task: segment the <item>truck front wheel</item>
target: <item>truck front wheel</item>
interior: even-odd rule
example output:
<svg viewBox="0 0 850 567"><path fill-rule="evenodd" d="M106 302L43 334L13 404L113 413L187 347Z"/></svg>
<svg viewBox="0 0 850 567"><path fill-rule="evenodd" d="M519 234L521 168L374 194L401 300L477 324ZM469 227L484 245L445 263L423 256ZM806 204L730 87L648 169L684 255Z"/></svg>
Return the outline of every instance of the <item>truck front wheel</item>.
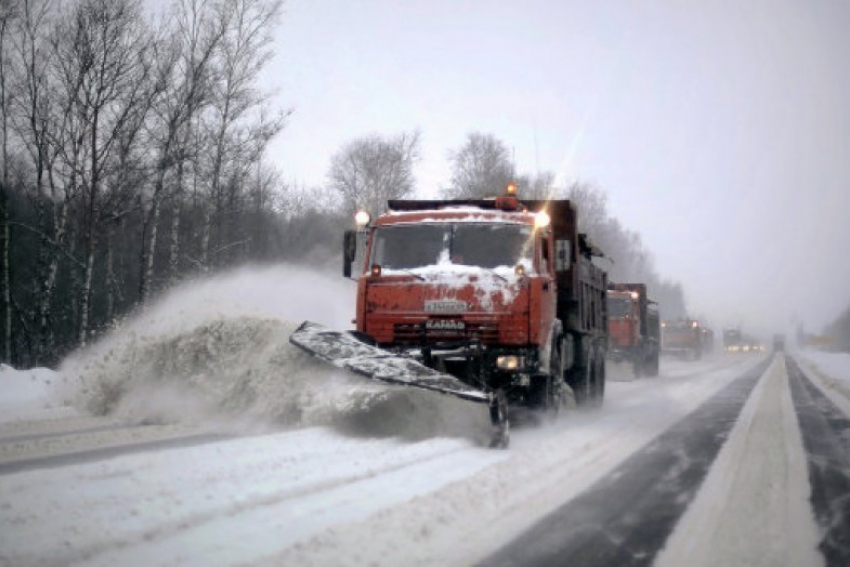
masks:
<svg viewBox="0 0 850 567"><path fill-rule="evenodd" d="M529 399L529 406L533 409L543 412L549 418L556 418L564 401L563 383L564 377L562 343L560 337L554 337L551 350L549 374L532 375Z"/></svg>
<svg viewBox="0 0 850 567"><path fill-rule="evenodd" d="M507 448L510 440L509 433L508 407L507 398L504 390L500 389L494 393L490 406L491 428L491 435L489 445L492 448Z"/></svg>

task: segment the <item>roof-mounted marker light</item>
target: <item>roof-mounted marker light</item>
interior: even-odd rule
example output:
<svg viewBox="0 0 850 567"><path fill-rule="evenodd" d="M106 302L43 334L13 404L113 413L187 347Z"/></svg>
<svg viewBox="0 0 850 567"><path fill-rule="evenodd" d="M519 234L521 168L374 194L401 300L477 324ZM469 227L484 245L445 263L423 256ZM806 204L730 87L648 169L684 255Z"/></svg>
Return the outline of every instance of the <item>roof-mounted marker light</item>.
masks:
<svg viewBox="0 0 850 567"><path fill-rule="evenodd" d="M516 196L517 194L517 186L515 182L509 182L506 187L506 193L507 195Z"/></svg>
<svg viewBox="0 0 850 567"><path fill-rule="evenodd" d="M355 213L355 222L358 227L364 227L370 223L371 217L367 211L362 210Z"/></svg>

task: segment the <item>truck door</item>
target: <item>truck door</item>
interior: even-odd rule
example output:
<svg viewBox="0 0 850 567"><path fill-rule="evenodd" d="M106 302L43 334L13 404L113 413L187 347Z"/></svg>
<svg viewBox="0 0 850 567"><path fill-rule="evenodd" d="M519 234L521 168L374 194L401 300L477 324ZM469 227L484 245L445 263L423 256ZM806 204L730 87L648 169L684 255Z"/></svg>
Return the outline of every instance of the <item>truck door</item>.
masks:
<svg viewBox="0 0 850 567"><path fill-rule="evenodd" d="M556 313L557 283L554 275L555 265L551 235L541 234L536 237L536 256L538 277L533 278L531 291L530 330L531 340L541 346L544 341L549 340L549 333Z"/></svg>

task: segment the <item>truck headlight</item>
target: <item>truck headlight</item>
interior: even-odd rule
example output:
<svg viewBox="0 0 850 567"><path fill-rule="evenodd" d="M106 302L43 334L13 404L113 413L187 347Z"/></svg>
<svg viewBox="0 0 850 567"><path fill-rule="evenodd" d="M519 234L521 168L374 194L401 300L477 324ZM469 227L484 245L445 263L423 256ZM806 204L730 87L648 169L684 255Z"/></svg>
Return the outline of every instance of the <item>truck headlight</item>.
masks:
<svg viewBox="0 0 850 567"><path fill-rule="evenodd" d="M551 223L551 219L549 215L544 211L539 211L535 216L534 220L534 224L535 228L543 228L547 227Z"/></svg>
<svg viewBox="0 0 850 567"><path fill-rule="evenodd" d="M514 370L518 369L522 365L524 361L522 357L514 355L503 355L497 357L496 364L499 369L508 370Z"/></svg>
<svg viewBox="0 0 850 567"><path fill-rule="evenodd" d="M361 210L356 213L355 218L355 222L357 226L362 228L369 224L371 220L371 215L367 211Z"/></svg>

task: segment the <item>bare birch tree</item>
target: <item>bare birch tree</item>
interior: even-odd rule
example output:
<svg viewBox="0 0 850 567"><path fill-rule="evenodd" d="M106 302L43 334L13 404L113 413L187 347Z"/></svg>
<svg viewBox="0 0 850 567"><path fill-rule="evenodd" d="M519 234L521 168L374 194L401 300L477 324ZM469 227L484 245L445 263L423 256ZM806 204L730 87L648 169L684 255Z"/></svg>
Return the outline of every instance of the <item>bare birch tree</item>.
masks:
<svg viewBox="0 0 850 567"><path fill-rule="evenodd" d="M225 38L217 51L215 61L217 76L213 86L212 106L206 116L205 125L210 140L209 181L209 199L205 205L200 248L199 263L206 271L211 265L213 255L232 246L223 233L218 251L213 249L212 236L213 223L220 227L230 222L228 215L232 214L234 191L244 186L245 166L252 163L252 156L259 156L271 138L282 129L288 111L281 111L269 116L265 111L266 96L256 90L255 84L259 74L271 58L271 32L280 15L282 0L222 0L217 6L218 15L227 23Z"/></svg>
<svg viewBox="0 0 850 567"><path fill-rule="evenodd" d="M357 139L349 143L332 157L329 174L330 187L338 193L343 201L344 214L350 215L360 208L369 211L373 216L384 210L387 200L403 198L412 194L415 188L414 166L419 157L420 136L418 132L401 134L390 138L373 135Z"/></svg>
<svg viewBox="0 0 850 567"><path fill-rule="evenodd" d="M89 331L90 311L96 247L104 211L104 182L108 177L108 168L115 165L116 153L127 128L134 124L134 113L143 101L148 85L148 67L145 60L149 42L141 17L139 3L133 0L82 0L70 9L57 29L54 43L56 56L63 66L63 76L70 81L65 84L72 103L70 116L76 121L77 140L82 142L80 148L82 160L75 156L68 164L74 174L79 172L82 202L80 217L84 270L80 292L79 343L85 345Z"/></svg>
<svg viewBox="0 0 850 567"><path fill-rule="evenodd" d="M170 175L177 177L171 185L175 212L172 223L179 223L179 208L185 163L190 151L188 144L191 137L189 130L202 107L209 103L211 95L211 67L213 57L224 37L228 20L216 16L210 0L184 0L178 4L174 14L178 32L168 41L161 42L160 73L169 88L156 107L155 121L152 127L152 138L156 155L153 168L154 180L149 205L143 221L143 233L139 293L142 304L148 300L154 269L154 260L158 236L158 226L162 205L167 196L166 178ZM178 226L172 225L171 238L178 238Z"/></svg>
<svg viewBox="0 0 850 567"><path fill-rule="evenodd" d="M57 178L56 165L61 154L66 150L61 141L70 131L68 117L70 107L67 97L63 103L51 83L54 72L58 67L51 57L50 33L55 20L56 4L51 0L22 0L12 48L19 66L15 79L15 96L11 116L13 126L29 158L33 173L29 186L28 195L38 216L37 225L29 228L39 234L39 246L34 255L36 259L36 272L33 284L35 297L30 313L22 314L22 319L33 321L25 327L37 336L27 342L33 345L35 363L50 355L53 345L53 328L51 324L51 306L58 275L60 257L67 252L66 245L69 210L76 186L61 183Z"/></svg>
<svg viewBox="0 0 850 567"><path fill-rule="evenodd" d="M446 198L484 198L502 194L510 181L514 180L514 171L510 153L504 143L492 135L474 132L469 134L466 141L459 150L450 153L449 157L453 167L452 171L451 186L443 191Z"/></svg>
<svg viewBox="0 0 850 567"><path fill-rule="evenodd" d="M10 27L17 15L17 7L13 0L0 0L0 160L2 160L0 175L0 304L2 323L0 334L3 338L0 360L10 362L12 357L12 317L11 282L10 241L11 237L9 208L10 204L9 192L10 190L9 133L10 128L9 117L10 111L9 76L10 62L7 55L10 51L9 43Z"/></svg>

